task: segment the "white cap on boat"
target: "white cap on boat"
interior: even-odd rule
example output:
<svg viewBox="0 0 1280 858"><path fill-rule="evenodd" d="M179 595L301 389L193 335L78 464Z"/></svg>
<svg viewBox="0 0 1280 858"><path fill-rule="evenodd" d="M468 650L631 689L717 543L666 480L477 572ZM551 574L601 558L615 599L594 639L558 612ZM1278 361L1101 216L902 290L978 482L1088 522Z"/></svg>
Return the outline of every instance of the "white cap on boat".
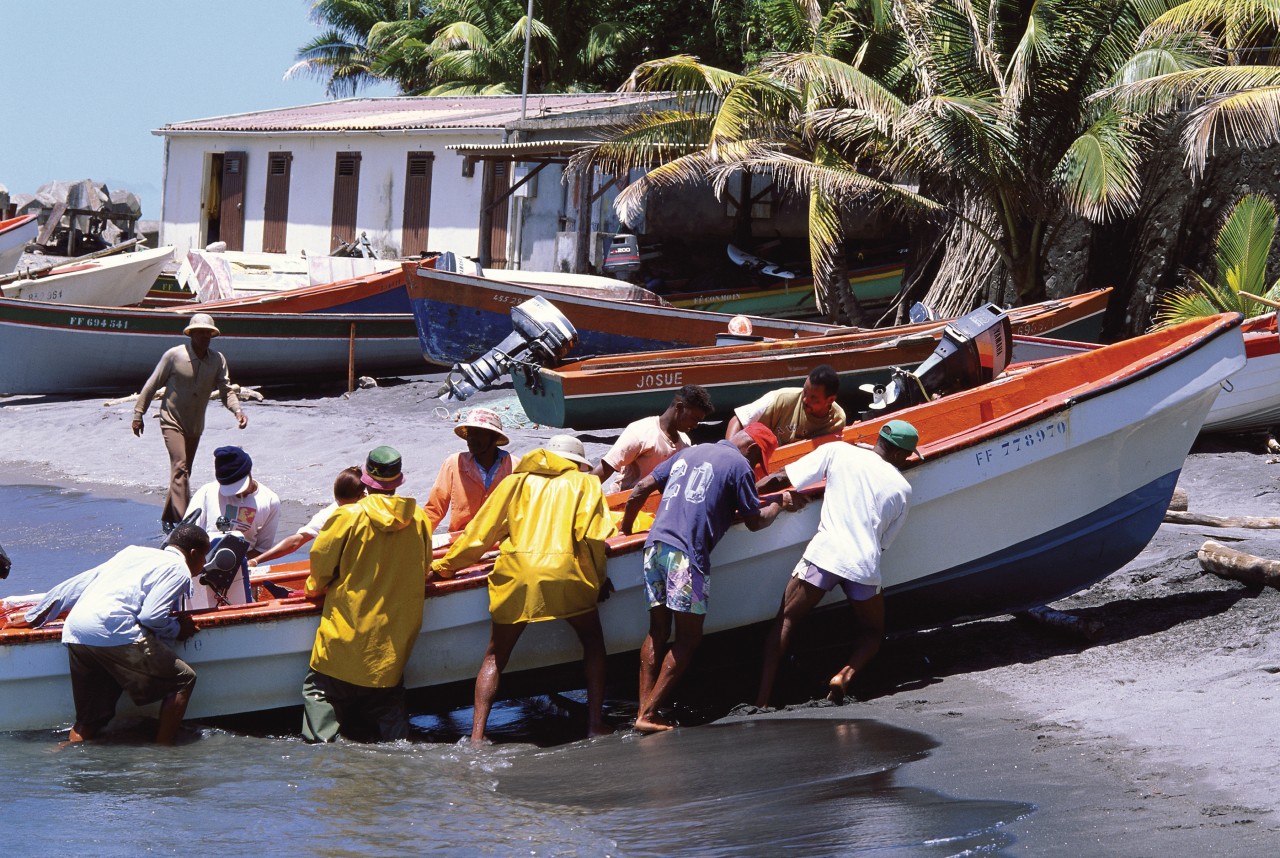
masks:
<svg viewBox="0 0 1280 858"><path fill-rule="evenodd" d="M748 336L752 334L752 325L751 321L747 316L741 315L736 315L728 322L728 332L733 335L742 336Z"/></svg>

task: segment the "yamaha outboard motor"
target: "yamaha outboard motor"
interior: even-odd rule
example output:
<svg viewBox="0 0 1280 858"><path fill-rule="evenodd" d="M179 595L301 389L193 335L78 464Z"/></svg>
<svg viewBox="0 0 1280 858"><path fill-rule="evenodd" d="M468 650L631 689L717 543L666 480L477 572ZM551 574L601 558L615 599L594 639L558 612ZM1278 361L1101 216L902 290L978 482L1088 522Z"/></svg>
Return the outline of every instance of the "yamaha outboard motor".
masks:
<svg viewBox="0 0 1280 858"><path fill-rule="evenodd" d="M240 573L244 573L241 586L245 588L246 602L252 601L248 583L247 557L250 546L245 536L236 530L215 537L211 545L210 554L198 579L200 583L213 589L218 605L229 604L228 592Z"/></svg>
<svg viewBox="0 0 1280 858"><path fill-rule="evenodd" d="M864 385L860 388L872 395L871 413L877 414L913 406L947 394L990 382L1008 366L1012 342L1011 324L1006 314L996 304L989 304L952 322L945 327L940 341L932 355L913 372L898 368L894 369L890 381L884 386Z"/></svg>
<svg viewBox="0 0 1280 858"><path fill-rule="evenodd" d="M511 315L514 331L500 343L472 362L464 364L455 364L445 382L437 393L437 398L461 401L498 380L515 361L545 364L559 362L578 342L577 330L554 305L540 295L511 308Z"/></svg>

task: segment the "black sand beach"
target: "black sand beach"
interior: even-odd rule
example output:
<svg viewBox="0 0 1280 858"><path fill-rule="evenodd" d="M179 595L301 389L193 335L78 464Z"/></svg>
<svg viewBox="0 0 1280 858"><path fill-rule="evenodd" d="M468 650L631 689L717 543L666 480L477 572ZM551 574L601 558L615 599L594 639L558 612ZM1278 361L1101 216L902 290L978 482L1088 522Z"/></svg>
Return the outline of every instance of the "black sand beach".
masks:
<svg viewBox="0 0 1280 858"><path fill-rule="evenodd" d="M1256 855L1280 853L1280 766L1277 708L1280 691L1280 592L1250 588L1200 572L1194 551L1209 537L1254 554L1273 557L1280 547L1280 532L1165 524L1147 550L1121 571L1055 606L1103 624L1101 638L1092 644L1006 616L892 639L859 690L865 699L840 708L803 704L759 718L864 718L927 734L940 744L923 759L900 768L895 782L958 796L1031 803L1037 809L1008 825L1014 840L1007 855ZM428 376L344 396L277 397L247 404L250 427L238 432L230 415L212 405L193 482L210 480L213 448L240 443L254 456L256 477L279 493L285 504L284 533L326 502L334 473L361 460L369 448L386 442L402 450L408 479L403 493L424 498L444 457L462 446L452 432L458 409L432 400L440 376ZM0 426L7 441L0 453L0 479L84 488L154 502L158 516L167 462L154 418L142 440L130 434L131 403L104 406L101 399L61 400L17 396L0 400ZM1280 515L1280 468L1253 438L1233 444L1203 439L1186 463L1181 481L1193 511L1218 515ZM525 452L560 430L514 426L508 421L513 453ZM519 410L510 391L496 390L475 400L514 418ZM588 456L599 457L617 433L586 435Z"/></svg>

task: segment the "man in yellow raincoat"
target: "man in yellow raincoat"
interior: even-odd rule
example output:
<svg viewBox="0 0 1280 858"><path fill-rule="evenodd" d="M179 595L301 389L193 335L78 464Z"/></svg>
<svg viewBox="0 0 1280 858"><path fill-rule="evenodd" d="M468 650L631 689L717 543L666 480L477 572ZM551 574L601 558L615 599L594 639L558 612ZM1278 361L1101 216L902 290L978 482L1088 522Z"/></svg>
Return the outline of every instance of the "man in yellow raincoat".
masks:
<svg viewBox="0 0 1280 858"><path fill-rule="evenodd" d="M472 744L484 742L487 719L498 690L500 677L520 636L530 622L566 619L582 643L588 695L588 734L594 736L611 732L602 719L606 653L596 604L606 592L605 540L616 532L598 479L585 472L591 468L581 441L570 435L552 437L545 447L526 454L514 470L494 490L445 556L432 564L432 572L447 579L477 560L499 541L499 555L489 576L491 638L476 680Z"/></svg>
<svg viewBox="0 0 1280 858"><path fill-rule="evenodd" d="M431 560L431 524L413 498L394 496L403 479L400 453L384 445L369 453L361 478L369 493L358 502L339 507L323 526L310 553L311 572L304 585L308 596L325 594L322 613L303 690L303 738L310 742L333 740L341 733L358 738L376 737L384 741L408 738L403 679L404 669L420 629L424 605L426 564Z"/></svg>

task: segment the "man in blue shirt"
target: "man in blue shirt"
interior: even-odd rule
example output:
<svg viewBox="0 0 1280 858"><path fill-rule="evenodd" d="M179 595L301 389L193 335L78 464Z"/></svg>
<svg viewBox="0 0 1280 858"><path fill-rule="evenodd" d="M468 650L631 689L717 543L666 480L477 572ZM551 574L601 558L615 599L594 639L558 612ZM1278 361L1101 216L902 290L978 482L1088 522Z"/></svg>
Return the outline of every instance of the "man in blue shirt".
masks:
<svg viewBox="0 0 1280 858"><path fill-rule="evenodd" d="M650 494L660 488L664 491L645 545L644 568L646 596L650 611L650 628L640 650L640 704L634 728L642 732L668 731L672 726L656 714L687 668L702 636L709 592L710 553L739 514L750 531L757 531L769 526L783 508L793 509L794 499L786 492L781 503L773 502L762 508L756 489L754 467L758 464L767 473L770 456L778 444L772 431L760 423L752 423L726 440L686 448L658 466L632 489L620 527L622 534L630 533L636 517ZM667 648L674 619L675 641Z"/></svg>
<svg viewBox="0 0 1280 858"><path fill-rule="evenodd" d="M196 677L194 670L175 655L171 642L188 638L197 631L189 615L177 612L191 591L191 579L202 572L210 541L206 532L197 525L179 524L163 549L128 546L102 565L70 611L63 626L62 639L68 650L76 719L68 740L73 743L93 738L112 718L122 691L127 691L136 706L161 700L157 744L172 744L187 707Z"/></svg>

